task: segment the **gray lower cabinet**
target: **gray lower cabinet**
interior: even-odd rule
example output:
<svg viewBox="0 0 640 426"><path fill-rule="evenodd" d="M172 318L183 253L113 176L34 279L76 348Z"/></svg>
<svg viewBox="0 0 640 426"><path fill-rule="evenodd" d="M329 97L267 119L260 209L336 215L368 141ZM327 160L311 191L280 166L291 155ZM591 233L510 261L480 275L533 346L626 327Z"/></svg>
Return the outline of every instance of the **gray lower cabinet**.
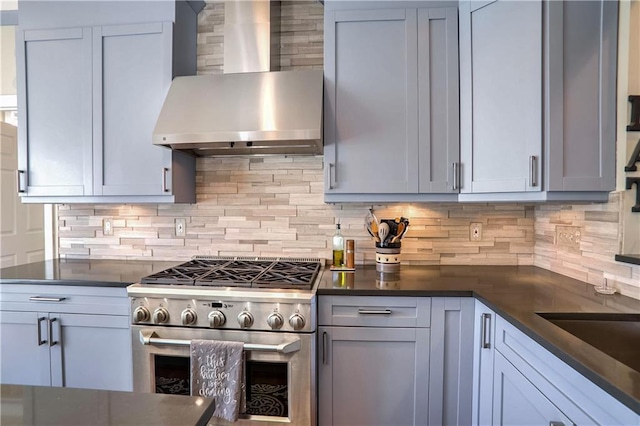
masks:
<svg viewBox="0 0 640 426"><path fill-rule="evenodd" d="M356 10L333 9L330 1L325 8L325 96L324 133L325 201L402 201L435 199L454 200L458 189L457 170L459 158L457 8L376 8L375 2L368 4L371 9L362 9L362 4L350 3Z"/></svg>
<svg viewBox="0 0 640 426"><path fill-rule="evenodd" d="M497 351L494 361L494 380L493 411L494 425L529 425L533 424L548 425L570 425L577 424L564 415L557 407L501 354Z"/></svg>
<svg viewBox="0 0 640 426"><path fill-rule="evenodd" d="M398 297L320 296L318 304L319 314L318 347L319 425L467 425L471 423L472 377L472 339L474 303L472 298L440 297Z"/></svg>
<svg viewBox="0 0 640 426"><path fill-rule="evenodd" d="M177 69L174 62L185 59L180 52L190 50L173 40L195 41L195 21L191 38L177 22L164 21L135 24L94 26L58 29L17 29L18 105L20 116L18 138L18 190L24 202L72 203L77 202L195 202L195 161L193 157L153 145L151 138L156 119L172 79L178 69L183 73L195 74L195 62L190 73L183 64Z"/></svg>
<svg viewBox="0 0 640 426"><path fill-rule="evenodd" d="M429 328L331 327L320 327L318 331L321 341L321 358L319 362L319 425L426 425L428 420L429 370Z"/></svg>
<svg viewBox="0 0 640 426"><path fill-rule="evenodd" d="M47 291L46 286L21 286L21 289L2 289L0 304L0 354L2 361L0 365L0 383L45 386L61 386L78 388L132 391L132 361L128 311L129 305L126 293L100 292L95 296L92 287L84 287L80 290L61 287Z"/></svg>
<svg viewBox="0 0 640 426"><path fill-rule="evenodd" d="M431 331L429 365L429 425L458 425L463 426L471 424L472 414L471 410L473 393L472 381L473 377L473 334L474 299L470 297L463 298L457 297L433 297L431 308Z"/></svg>
<svg viewBox="0 0 640 426"><path fill-rule="evenodd" d="M474 353L473 412L472 425L519 425L542 424L566 425L577 424L639 424L639 416L526 335L510 323L479 302L476 303L474 334Z"/></svg>
<svg viewBox="0 0 640 426"><path fill-rule="evenodd" d="M472 420L471 424L476 425L491 425L493 416L493 395L494 373L495 333L495 313L481 302L475 299L475 307L473 333L473 387Z"/></svg>
<svg viewBox="0 0 640 426"><path fill-rule="evenodd" d="M460 201L525 201L562 200L607 201L608 193L615 188L615 126L617 19L617 1L575 1L571 2L537 1L517 2L498 0L494 1L464 1L460 3L460 130L462 182Z"/></svg>

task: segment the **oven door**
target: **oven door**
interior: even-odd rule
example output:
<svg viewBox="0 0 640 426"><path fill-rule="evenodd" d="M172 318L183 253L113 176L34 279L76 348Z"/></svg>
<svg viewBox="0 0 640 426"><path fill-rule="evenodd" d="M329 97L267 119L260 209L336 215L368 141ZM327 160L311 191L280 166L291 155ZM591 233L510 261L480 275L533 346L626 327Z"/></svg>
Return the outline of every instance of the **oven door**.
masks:
<svg viewBox="0 0 640 426"><path fill-rule="evenodd" d="M247 425L256 425L272 422L299 425L316 425L315 343L315 333L300 334L296 333L259 332L232 330L219 330L144 326L132 325L133 351L133 373L134 391L190 395L190 343L192 339L245 342L245 363L244 367L245 383L244 392L246 407L236 424ZM216 425L232 424L220 419L212 419Z"/></svg>

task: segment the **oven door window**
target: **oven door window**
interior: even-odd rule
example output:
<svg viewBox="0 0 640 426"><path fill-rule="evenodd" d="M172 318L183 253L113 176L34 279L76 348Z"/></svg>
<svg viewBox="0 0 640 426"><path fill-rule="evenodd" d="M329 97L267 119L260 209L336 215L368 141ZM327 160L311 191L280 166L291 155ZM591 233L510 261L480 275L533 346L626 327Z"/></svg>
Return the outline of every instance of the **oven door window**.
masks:
<svg viewBox="0 0 640 426"><path fill-rule="evenodd" d="M190 395L190 359L186 357L166 356L156 354L154 357L154 371L155 393L179 395Z"/></svg>
<svg viewBox="0 0 640 426"><path fill-rule="evenodd" d="M245 389L246 393L246 414L253 415L284 417L288 417L288 410L289 390L288 386L289 380L287 363L267 362L252 361L248 360L245 365L246 385Z"/></svg>
<svg viewBox="0 0 640 426"><path fill-rule="evenodd" d="M285 362L270 362L247 360L245 364L245 393L246 409L244 414L253 415L279 417L289 417L289 365ZM154 354L154 371L155 393L179 395L190 395L190 361L189 357L167 356Z"/></svg>

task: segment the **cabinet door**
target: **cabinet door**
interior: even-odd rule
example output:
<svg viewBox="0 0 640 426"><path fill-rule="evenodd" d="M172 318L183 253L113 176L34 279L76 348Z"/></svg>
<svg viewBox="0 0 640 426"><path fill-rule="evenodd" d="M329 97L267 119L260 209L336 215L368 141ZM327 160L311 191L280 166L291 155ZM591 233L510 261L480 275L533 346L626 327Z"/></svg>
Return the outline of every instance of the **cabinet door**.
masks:
<svg viewBox="0 0 640 426"><path fill-rule="evenodd" d="M19 168L27 177L20 179L20 191L28 196L49 195L61 195L72 196L92 194L92 109L91 28L72 28L74 29L17 31L18 102L20 118L18 135L19 145Z"/></svg>
<svg viewBox="0 0 640 426"><path fill-rule="evenodd" d="M388 10L360 10L327 12L325 18L325 151L325 193L414 193L418 192L417 121L417 23L416 10L392 9Z"/></svg>
<svg viewBox="0 0 640 426"><path fill-rule="evenodd" d="M427 425L429 389L429 328L397 328L319 327L319 425Z"/></svg>
<svg viewBox="0 0 640 426"><path fill-rule="evenodd" d="M94 130L95 194L100 195L168 195L171 188L171 152L168 148L153 146L152 133L172 78L172 23L153 23L148 24L96 27L94 31L94 62Z"/></svg>
<svg viewBox="0 0 640 426"><path fill-rule="evenodd" d="M419 193L459 193L459 103L458 38L458 9L454 8L440 8L418 9L418 96L419 126L418 131Z"/></svg>
<svg viewBox="0 0 640 426"><path fill-rule="evenodd" d="M429 366L429 425L471 425L472 388L473 374L472 368L473 344L472 334L473 326L474 298L437 297L432 299L432 315Z"/></svg>
<svg viewBox="0 0 640 426"><path fill-rule="evenodd" d="M495 355L493 414L493 425L545 425L556 424L573 425L574 423L570 420L510 363L496 350Z"/></svg>
<svg viewBox="0 0 640 426"><path fill-rule="evenodd" d="M475 193L540 191L542 136L542 1L516 1L500 0L492 2L464 2L460 4L461 153L464 182L462 191Z"/></svg>
<svg viewBox="0 0 640 426"><path fill-rule="evenodd" d="M47 330L48 313L1 311L0 316L0 383L39 386L51 386L49 354L49 344Z"/></svg>
<svg viewBox="0 0 640 426"><path fill-rule="evenodd" d="M474 345L473 354L473 383L472 424L477 425L488 425L492 424L493 390L494 367L495 313L480 302L476 300L475 305L474 335L473 338Z"/></svg>
<svg viewBox="0 0 640 426"><path fill-rule="evenodd" d="M132 367L131 338L129 328L129 317L122 316L72 314L50 314L53 321L53 341L58 343L51 347L52 385L79 388L127 391L132 391Z"/></svg>
<svg viewBox="0 0 640 426"><path fill-rule="evenodd" d="M548 155L548 189L556 191L610 191L615 189L616 92L617 33L618 1L572 1L568 2L549 2L547 20L548 35L545 46L548 51L546 98L546 111Z"/></svg>

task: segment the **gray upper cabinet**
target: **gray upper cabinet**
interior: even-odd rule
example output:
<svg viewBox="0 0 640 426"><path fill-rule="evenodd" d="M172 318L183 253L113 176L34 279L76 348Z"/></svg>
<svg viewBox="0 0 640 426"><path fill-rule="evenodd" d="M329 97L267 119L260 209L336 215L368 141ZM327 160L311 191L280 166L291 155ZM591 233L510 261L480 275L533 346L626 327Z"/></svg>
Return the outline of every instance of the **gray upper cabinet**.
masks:
<svg viewBox="0 0 640 426"><path fill-rule="evenodd" d="M324 117L325 171L325 201L403 201L437 199L452 200L457 192L453 172L458 161L458 119L457 8L379 8L348 10L334 10L328 3L325 13L325 113Z"/></svg>
<svg viewBox="0 0 640 426"><path fill-rule="evenodd" d="M606 201L615 184L615 99L617 20L617 2L601 1L549 2L538 1L516 2L499 0L486 2L466 1L460 3L460 101L462 182L460 201L538 201L551 200Z"/></svg>
<svg viewBox="0 0 640 426"><path fill-rule="evenodd" d="M196 42L196 12L184 2L177 2L172 15L165 2L148 4L119 2L88 4L79 1L76 8L66 3L63 8L68 13L76 12L78 23L88 22L93 26L65 29L37 29L44 21L41 16L47 9L46 2L27 7L17 32L18 84L20 118L19 127L19 190L24 202L51 202L58 203L93 202L195 202L195 161L194 157L152 145L152 130L174 75L195 74L195 51L187 46ZM127 23L137 14L150 11L154 6L163 11L158 17L170 20L153 22ZM103 20L110 25L92 25L103 22L96 18L98 10L105 11ZM65 24L66 15L52 20L53 24ZM125 23L121 25L114 24L119 14Z"/></svg>
<svg viewBox="0 0 640 426"><path fill-rule="evenodd" d="M18 155L18 181L20 194L31 196L82 196L92 194L92 147L90 143L92 135L92 100L91 87L92 59L91 28L74 28L75 29L18 31L17 37L20 59L17 63L19 104L20 108Z"/></svg>
<svg viewBox="0 0 640 426"><path fill-rule="evenodd" d="M506 192L539 191L539 169L530 170L535 158L540 159L542 147L542 67L542 1L517 2L500 0L488 3L472 2L461 5L461 82L463 86L461 103L462 135L462 161L464 169L464 192L482 193L487 192Z"/></svg>

